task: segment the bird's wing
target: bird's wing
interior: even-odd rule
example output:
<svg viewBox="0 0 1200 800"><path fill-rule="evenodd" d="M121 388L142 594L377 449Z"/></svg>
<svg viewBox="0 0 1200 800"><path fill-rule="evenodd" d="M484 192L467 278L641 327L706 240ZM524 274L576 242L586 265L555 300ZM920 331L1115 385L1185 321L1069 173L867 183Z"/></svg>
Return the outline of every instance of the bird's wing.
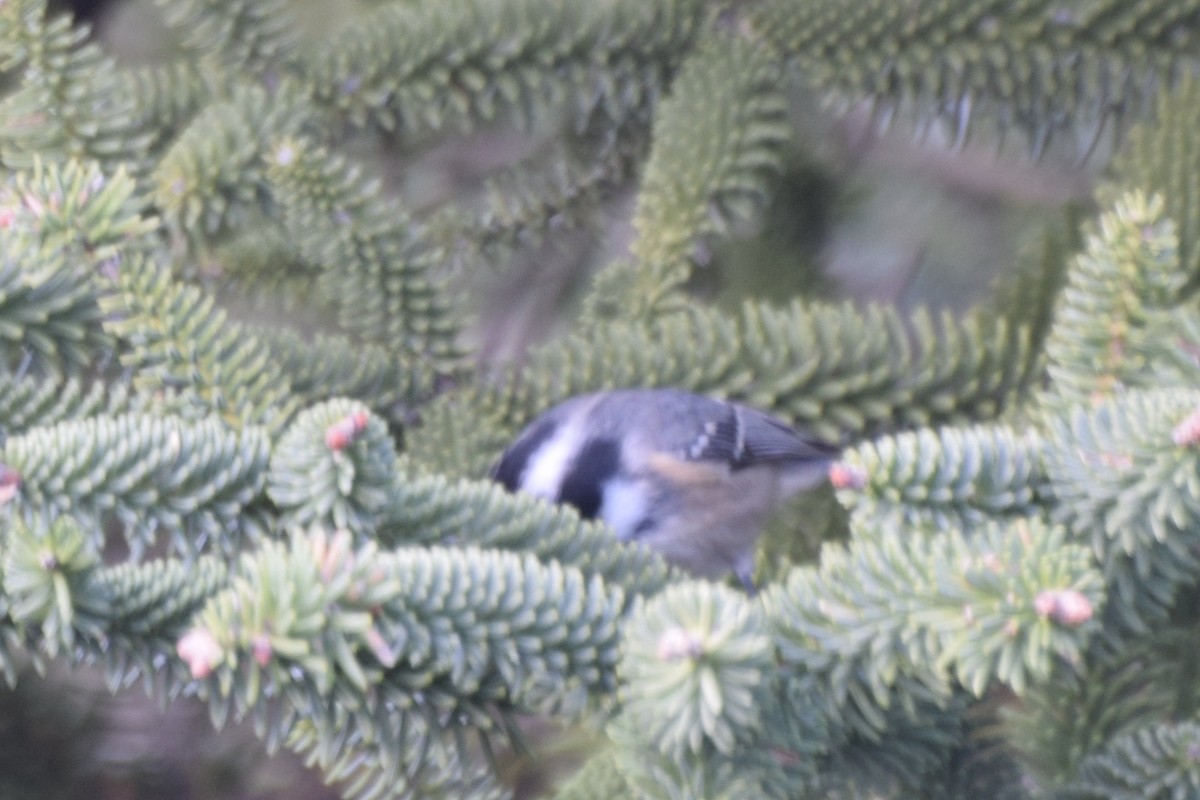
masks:
<svg viewBox="0 0 1200 800"><path fill-rule="evenodd" d="M771 463L830 461L839 453L838 448L805 436L778 419L742 406L729 404L725 413L706 424L704 432L700 434L688 455L698 460L717 460L727 463L734 469L747 468L758 464Z"/></svg>

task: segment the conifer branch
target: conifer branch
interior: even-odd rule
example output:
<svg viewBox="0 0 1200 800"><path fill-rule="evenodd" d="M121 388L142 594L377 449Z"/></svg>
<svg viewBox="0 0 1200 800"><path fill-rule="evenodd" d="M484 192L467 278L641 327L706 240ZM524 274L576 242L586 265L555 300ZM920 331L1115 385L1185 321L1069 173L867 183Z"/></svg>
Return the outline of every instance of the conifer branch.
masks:
<svg viewBox="0 0 1200 800"><path fill-rule="evenodd" d="M153 562L106 567L100 562L95 539L67 516L46 524L38 522L28 526L18 519L8 530L3 545L3 591L0 627L18 638L22 645L37 656L63 655L76 660L98 660L104 664L106 678L114 690L140 675L166 699L171 679L177 683L186 677L180 665L170 664L174 644L186 624L210 597L225 586L227 573L222 561L207 556L187 565L179 561ZM12 681L13 667L11 657L0 653L0 663Z"/></svg>
<svg viewBox="0 0 1200 800"><path fill-rule="evenodd" d="M751 33L772 43L792 60L804 80L851 103L869 98L880 120L889 120L898 112L911 112L922 122L938 118L948 127L948 140L961 145L969 136L976 117L987 117L1002 131L1013 127L1024 130L1033 156L1039 156L1054 132L1072 128L1081 131L1079 154L1086 158L1107 126L1120 126L1125 118L1143 115L1157 89L1181 72L1194 68L1200 55L1193 32L1200 17L1200 6L1190 0L1111 0L1085 5L1065 5L1048 0L1015 4L993 0L936 0L906 5L877 0L770 0L751 9L744 24Z"/></svg>
<svg viewBox="0 0 1200 800"><path fill-rule="evenodd" d="M128 348L121 361L135 373L134 385L152 395L179 391L167 400L170 408L190 416L216 414L234 427L262 425L274 433L284 425L296 408L297 398L291 394L287 378L272 361L268 350L214 307L212 299L195 288L174 282L165 270L144 258L134 257L117 267L112 292L102 300L107 329Z"/></svg>
<svg viewBox="0 0 1200 800"><path fill-rule="evenodd" d="M215 55L227 70L265 76L271 68L278 69L290 56L297 43L298 34L291 19L288 4L282 0L255 1L244 0L155 0L163 10L167 23L184 34L184 44L199 53Z"/></svg>
<svg viewBox="0 0 1200 800"><path fill-rule="evenodd" d="M228 227L237 228L244 218L260 207L269 195L265 171L268 144L276 136L293 135L314 128L313 110L305 96L286 85L271 93L257 86L242 83L233 87L228 97L208 104L189 122L157 164L152 175L154 200L168 224L197 241Z"/></svg>
<svg viewBox="0 0 1200 800"><path fill-rule="evenodd" d="M1200 172L1200 145L1194 133L1200 128L1200 81L1185 70L1173 92L1161 92L1154 103L1153 122L1135 126L1130 135L1128 146L1115 156L1112 168L1116 180L1112 185L1101 187L1099 198L1103 207L1111 207L1120 195L1132 190L1152 191L1163 199L1162 215L1172 221L1175 229L1181 273L1185 280L1185 293L1191 295L1200 284L1200 194L1194 178Z"/></svg>
<svg viewBox="0 0 1200 800"><path fill-rule="evenodd" d="M554 796L554 800L635 800L636 796L617 768L612 751L605 751L591 757L573 776L560 787Z"/></svg>
<svg viewBox="0 0 1200 800"><path fill-rule="evenodd" d="M13 237L0 244L0 344L5 370L9 372L20 371L30 367L40 373L61 371L76 372L87 366L99 352L111 352L112 340L101 330L94 280L88 268L68 259L65 253L41 253L32 242Z"/></svg>
<svg viewBox="0 0 1200 800"><path fill-rule="evenodd" d="M19 378L7 372L0 372L0 443L12 436L20 435L35 427L47 427L68 420L102 416L110 416L133 410L138 401L132 396L129 385L124 383L108 384L97 382L86 385L78 378L55 375L44 377L26 376Z"/></svg>
<svg viewBox="0 0 1200 800"><path fill-rule="evenodd" d="M688 582L666 589L638 610L625 635L619 672L624 685L623 712L635 729L664 754L675 757L688 753L699 755L711 748L727 757L747 742L756 741L762 726L761 715L770 702L764 692L771 686L762 677L770 671L774 657L769 630L761 608L733 590L704 583Z"/></svg>
<svg viewBox="0 0 1200 800"><path fill-rule="evenodd" d="M645 3L633 0L577 5L545 0L516 0L499 4L481 0L464 0L450 4L393 4L380 6L343 28L310 58L304 67L317 99L360 125L368 123L407 133L473 125L507 115L530 120L552 107L566 107L584 119L599 109L618 123L632 111L652 103L700 25L702 5L692 0Z"/></svg>
<svg viewBox="0 0 1200 800"><path fill-rule="evenodd" d="M779 63L763 48L732 36L705 41L686 61L655 119L654 142L645 170L633 224L638 234L631 246L633 263L618 262L600 274L587 301L596 317L638 320L671 308L671 295L690 276L694 262L705 263L706 240L752 221L769 196L770 179L782 171L782 151L791 134Z"/></svg>
<svg viewBox="0 0 1200 800"><path fill-rule="evenodd" d="M838 497L851 512L856 532L865 536L896 530L971 530L984 523L1038 514L1045 478L1040 463L1042 441L1032 433L1022 435L1003 427L925 429L882 438L862 444L846 452L834 476L835 488L843 488Z"/></svg>
<svg viewBox="0 0 1200 800"><path fill-rule="evenodd" d="M285 228L298 246L303 257L321 269L320 288L337 308L339 324L352 334L399 350L403 354L432 359L435 364L451 365L457 359L457 325L446 302L445 290L430 278L430 257L422 254L413 227L401 209L379 197L378 184L364 179L360 170L308 142L293 138L276 140L269 157L268 178L283 211Z"/></svg>
<svg viewBox="0 0 1200 800"><path fill-rule="evenodd" d="M363 402L373 410L402 423L406 415L433 396L437 374L427 362L395 353L379 345L356 343L346 337L317 334L310 339L286 328L274 327L253 327L253 334L271 353L273 362L278 363L282 372L291 378L292 389L303 405L311 405L338 397L349 397Z"/></svg>
<svg viewBox="0 0 1200 800"><path fill-rule="evenodd" d="M608 741L562 797L990 797L1187 794L1193 787L1197 604L1200 581L1200 317L1191 298L1200 282L1197 120L1200 0L962 0L767 0L724 10L698 0L455 0L372 5L320 40L302 42L283 1L160 0L190 54L166 65L121 69L82 28L37 0L0 1L0 162L18 171L0 185L0 670L12 682L21 663L98 664L113 690L140 678L158 699L199 691L217 723L246 716L268 747L296 750L347 798L434 797L500 800L508 788L483 753L518 740L527 714L600 722ZM726 310L689 294L711 243L762 226L769 242L784 214L765 214L803 94L906 119L960 147L985 122L1027 133L1033 154L1070 131L1082 157L1101 152L1165 85L1155 124L1136 130L1080 256L1067 259L1075 236L1056 227L996 299L961 314L782 299ZM481 478L532 417L573 394L627 386L671 386L752 404L846 450L829 488L789 506L772 525L761 597L683 576L641 545L618 543L604 524ZM577 220L628 188L638 190L631 252L597 273L574 324L564 321L517 367L493 371L451 280ZM409 215L395 192L355 166L346 148L378 147L378 164L403 169L434 136L510 123L538 125L539 145L479 195Z"/></svg>
<svg viewBox="0 0 1200 800"><path fill-rule="evenodd" d="M88 29L74 25L68 16L49 13L45 0L15 0L0 5L0 65L7 70L19 70L19 85L0 102L0 159L8 168L31 168L37 160L93 159L114 167L116 163L136 163L148 139L136 124L131 105L107 91L116 66L94 43L88 42Z"/></svg>
<svg viewBox="0 0 1200 800"><path fill-rule="evenodd" d="M656 593L680 574L668 568L659 555L635 543L618 543L607 529L598 523L581 520L572 509L549 505L531 497L510 494L492 482L454 481L436 475L401 478L393 487L377 535L381 542L397 545L434 544L446 546L472 546L531 553L543 560L552 560L604 579L606 583L622 587L631 596Z"/></svg>
<svg viewBox="0 0 1200 800"><path fill-rule="evenodd" d="M1063 531L1031 519L964 534L953 529L925 539L897 531L855 541L845 550L826 551L819 570L797 568L784 583L765 592L764 603L783 662L798 672L816 676L831 719L866 737L884 730L884 711L896 702L946 702L951 695L951 676L978 697L995 679L1021 693L1034 681L1045 679L1058 662L1079 663L1092 611L1101 604L1101 583L1084 548L1067 542ZM1052 593L1069 592L1071 607L1051 602L1069 597Z"/></svg>
<svg viewBox="0 0 1200 800"><path fill-rule="evenodd" d="M339 398L301 412L282 435L273 450L271 468L267 481L268 495L281 511L284 523L309 526L317 522L336 529L346 529L361 537L373 534L389 501L388 489L395 481L395 449L386 426L359 403Z"/></svg>
<svg viewBox="0 0 1200 800"><path fill-rule="evenodd" d="M381 552L369 544L354 548L348 533L332 535L317 531L293 536L289 545L268 542L244 558L227 591L211 599L179 644L179 653L211 698L242 715L257 707L272 739L281 741L300 718L315 722L322 758L334 762L346 751L365 744L376 756L385 746L399 761L431 753L400 753L404 730L373 724L378 711L415 713L440 729L465 724L490 728L492 707L576 714L615 689L614 670L623 593L573 569L538 563L534 558L479 550L417 549ZM283 715L272 715L270 707L283 707Z"/></svg>
<svg viewBox="0 0 1200 800"><path fill-rule="evenodd" d="M563 145L539 153L489 178L485 186L486 208L480 213L468 213L458 209L441 211L430 223L426 238L438 244L458 273L468 272L482 264L500 267L518 247L532 248L559 231L581 227L591 221L604 202L625 185L644 158L648 138L647 121L637 116L610 130L599 124L591 125L580 134L568 136Z"/></svg>
<svg viewBox="0 0 1200 800"><path fill-rule="evenodd" d="M102 328L98 300L103 287L95 272L110 267L120 252L145 247L145 237L155 229L155 221L143 218L133 206L134 181L120 168L113 176L104 176L95 162L69 161L61 165L38 165L34 172L18 174L0 192L0 215L5 236L0 244L0 347L7 370L32 370L37 373L80 370L111 355L115 342Z"/></svg>
<svg viewBox="0 0 1200 800"><path fill-rule="evenodd" d="M1102 568L1111 598L1108 611L1117 630L1144 631L1149 624L1164 621L1180 589L1200 581L1200 552L1196 540L1200 533L1200 489L1191 478L1200 464L1195 444L1186 438L1177 438L1174 430L1200 407L1200 394L1188 389L1130 392L1088 408L1078 407L1048 420L1047 447L1043 450L1050 491L1057 500L1057 513L1081 539L1089 543Z"/></svg>
<svg viewBox="0 0 1200 800"><path fill-rule="evenodd" d="M112 513L125 527L125 536L137 554L160 533L169 533L178 552L194 552L210 537L221 547L233 548L232 534L252 530L252 516L246 516L246 506L262 491L266 477L268 442L262 429L248 428L235 432L212 418L191 422L160 415L131 414L65 422L8 439L0 453L0 462L20 476L15 498L16 510L28 525L47 524L61 516L72 516L92 538L96 548L102 540L102 516Z"/></svg>
<svg viewBox="0 0 1200 800"><path fill-rule="evenodd" d="M1185 793L1200 790L1200 769L1196 768L1194 754L1200 747L1200 724L1184 721L1157 724L1133 731L1110 742L1103 752L1097 753L1083 762L1078 777L1061 789L1058 795L1066 800L1132 800L1149 796L1166 796L1168 786ZM1151 788L1160 786L1162 790L1151 793Z"/></svg>
<svg viewBox="0 0 1200 800"><path fill-rule="evenodd" d="M748 302L739 316L704 308L646 323L610 322L533 353L523 370L499 384L430 403L423 428L411 439L410 454L430 470L480 476L520 427L540 411L569 396L602 389L631 386L670 386L725 396L778 412L803 428L834 441L844 435L992 417L1000 413L1029 379L1034 365L1023 330L1012 330L1005 321L977 314L958 321L946 313L936 320L921 310L908 319L892 308L794 303L783 309ZM464 429L461 419L471 419L474 425Z"/></svg>
<svg viewBox="0 0 1200 800"><path fill-rule="evenodd" d="M1196 669L1195 627L1170 625L1143 636L1122 640L1110 634L1090 648L1084 669L1058 671L1051 680L1032 689L1019 704L1005 708L1001 726L1029 775L1041 786L1049 788L1071 782L1085 759L1118 737L1163 721L1188 717L1200 696L1187 678Z"/></svg>
<svg viewBox="0 0 1200 800"><path fill-rule="evenodd" d="M1171 220L1162 216L1163 201L1134 192L1120 199L1111 211L1100 217L1097 234L1089 237L1086 251L1074 261L1055 312L1055 324L1045 346L1055 390L1049 401L1097 401L1128 388L1156 384L1154 351L1161 343L1166 313L1174 304L1183 285L1177 254L1177 239Z"/></svg>
<svg viewBox="0 0 1200 800"><path fill-rule="evenodd" d="M137 128L146 132L151 137L146 149L157 154L178 136L181 128L207 105L216 99L221 78L218 73L188 59L181 59L160 65L156 64L117 70L112 76L110 90L133 110Z"/></svg>
<svg viewBox="0 0 1200 800"><path fill-rule="evenodd" d="M346 741L331 743L331 735L308 720L299 720L288 736L286 746L304 757L307 764L320 769L327 783L337 785L340 796L350 800L377 800L384 797L417 798L436 798L443 800L506 800L511 794L499 785L492 769L474 758L475 754L462 742L462 730L444 731L421 714L392 712L376 714L372 722L382 730L377 742L364 741L361 735L351 734Z"/></svg>

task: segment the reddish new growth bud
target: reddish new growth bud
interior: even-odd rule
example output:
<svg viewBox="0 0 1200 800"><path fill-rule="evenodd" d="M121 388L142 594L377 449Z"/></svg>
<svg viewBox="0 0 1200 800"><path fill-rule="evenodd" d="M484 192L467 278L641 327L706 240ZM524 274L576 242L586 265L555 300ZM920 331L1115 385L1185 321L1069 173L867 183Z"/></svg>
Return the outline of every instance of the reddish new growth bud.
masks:
<svg viewBox="0 0 1200 800"><path fill-rule="evenodd" d="M207 678L221 658L222 652L219 644L211 632L205 629L191 629L178 641L176 649L180 658L188 664L193 678L198 679Z"/></svg>
<svg viewBox="0 0 1200 800"><path fill-rule="evenodd" d="M265 667L270 663L273 653L273 649L269 639L266 635L259 635L253 640L252 647L252 653L255 660L261 667Z"/></svg>
<svg viewBox="0 0 1200 800"><path fill-rule="evenodd" d="M1061 624L1073 627L1079 626L1090 619L1093 614L1092 605L1086 596L1077 590L1069 589L1057 589L1055 590L1044 590L1037 595L1034 604L1035 611L1040 615Z"/></svg>
<svg viewBox="0 0 1200 800"><path fill-rule="evenodd" d="M336 451L344 450L355 438L365 430L369 421L369 414L364 410L358 410L330 426L326 431L325 440L329 449Z"/></svg>
<svg viewBox="0 0 1200 800"><path fill-rule="evenodd" d="M21 478L20 473L6 465L0 464L0 505L3 505L11 501L16 495L19 489L21 482Z"/></svg>
<svg viewBox="0 0 1200 800"><path fill-rule="evenodd" d="M666 661L673 661L685 658L694 659L699 657L703 652L703 646L698 637L681 628L672 628L667 630L659 637L657 652L659 659Z"/></svg>
<svg viewBox="0 0 1200 800"><path fill-rule="evenodd" d="M866 472L853 468L842 460L833 464L829 471L829 479L834 488L840 490L847 489L858 490L863 488L867 482Z"/></svg>
<svg viewBox="0 0 1200 800"><path fill-rule="evenodd" d="M1179 447L1193 446L1200 442L1200 408L1190 414L1172 430L1172 441Z"/></svg>

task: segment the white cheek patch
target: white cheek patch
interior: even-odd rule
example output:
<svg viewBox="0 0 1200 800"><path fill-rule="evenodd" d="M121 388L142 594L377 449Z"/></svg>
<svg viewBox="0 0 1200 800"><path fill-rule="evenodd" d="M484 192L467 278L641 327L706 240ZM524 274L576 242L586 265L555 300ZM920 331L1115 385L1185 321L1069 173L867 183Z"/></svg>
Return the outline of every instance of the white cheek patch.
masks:
<svg viewBox="0 0 1200 800"><path fill-rule="evenodd" d="M598 514L616 533L619 540L626 541L632 538L638 525L644 518L648 500L646 487L636 482L627 480L612 480L604 489L602 502Z"/></svg>
<svg viewBox="0 0 1200 800"><path fill-rule="evenodd" d="M521 481L520 488L531 495L553 501L557 498L563 478L567 471L571 459L578 453L582 432L578 425L568 425L557 432L532 455Z"/></svg>

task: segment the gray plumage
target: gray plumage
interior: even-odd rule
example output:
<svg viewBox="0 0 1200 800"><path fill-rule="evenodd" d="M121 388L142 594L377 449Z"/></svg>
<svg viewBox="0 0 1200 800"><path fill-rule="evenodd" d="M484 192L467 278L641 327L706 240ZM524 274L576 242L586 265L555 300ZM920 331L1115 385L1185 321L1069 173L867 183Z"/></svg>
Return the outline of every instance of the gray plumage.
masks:
<svg viewBox="0 0 1200 800"><path fill-rule="evenodd" d="M535 419L507 450L493 470L493 477L507 487L575 506L584 517L602 517L622 540L637 540L659 551L670 561L703 577L717 577L733 570L749 587L755 542L767 517L784 498L822 482L839 450L805 436L782 421L748 407L674 389L634 389L592 394L569 399Z"/></svg>

